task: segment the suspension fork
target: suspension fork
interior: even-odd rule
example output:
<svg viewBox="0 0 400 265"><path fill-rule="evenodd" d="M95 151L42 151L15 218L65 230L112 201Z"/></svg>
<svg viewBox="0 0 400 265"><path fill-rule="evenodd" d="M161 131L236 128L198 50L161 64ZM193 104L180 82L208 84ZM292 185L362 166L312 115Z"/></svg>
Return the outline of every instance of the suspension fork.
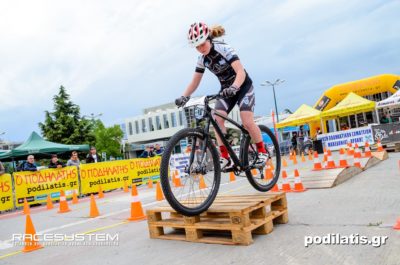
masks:
<svg viewBox="0 0 400 265"><path fill-rule="evenodd" d="M207 144L209 140L210 134L209 135L210 123L210 118L209 116L206 120L206 124L203 130L204 139L203 140L201 148L200 146L201 153L201 157L200 161L203 162L207 154Z"/></svg>
<svg viewBox="0 0 400 265"><path fill-rule="evenodd" d="M209 139L209 134L210 122L209 117L206 122L206 126L204 128L203 135L204 133L204 138L202 142L201 146L199 146L199 150L201 151L201 156L199 161L202 163L203 162L206 155L207 147L207 143ZM194 137L193 140L192 145L192 149L190 154L189 165L191 166L193 164L196 152L196 149L198 137Z"/></svg>

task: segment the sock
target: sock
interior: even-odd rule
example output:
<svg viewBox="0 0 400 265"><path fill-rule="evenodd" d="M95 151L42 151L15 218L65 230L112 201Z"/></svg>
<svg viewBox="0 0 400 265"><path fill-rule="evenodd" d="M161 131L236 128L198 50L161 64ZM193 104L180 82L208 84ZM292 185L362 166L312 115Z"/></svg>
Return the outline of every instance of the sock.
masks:
<svg viewBox="0 0 400 265"><path fill-rule="evenodd" d="M229 159L229 154L227 149L226 146L222 145L218 147L220 148L221 157L226 158L224 159Z"/></svg>
<svg viewBox="0 0 400 265"><path fill-rule="evenodd" d="M263 141L262 141L258 143L256 143L257 149L258 152L261 153L267 153L267 152L264 145Z"/></svg>

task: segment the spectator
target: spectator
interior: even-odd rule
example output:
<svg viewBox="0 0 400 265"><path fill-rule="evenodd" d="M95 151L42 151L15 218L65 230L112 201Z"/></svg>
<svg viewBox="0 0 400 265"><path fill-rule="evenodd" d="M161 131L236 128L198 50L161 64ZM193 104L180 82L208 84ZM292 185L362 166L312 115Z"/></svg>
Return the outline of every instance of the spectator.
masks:
<svg viewBox="0 0 400 265"><path fill-rule="evenodd" d="M90 153L87 155L86 159L86 163L94 163L101 162L101 159L99 155L97 154L96 149L96 148L92 146L90 149Z"/></svg>
<svg viewBox="0 0 400 265"><path fill-rule="evenodd" d="M146 146L145 150L142 153L139 157L142 158L146 158L153 157L154 155L153 148L149 146Z"/></svg>
<svg viewBox="0 0 400 265"><path fill-rule="evenodd" d="M64 164L58 160L58 158L56 154L54 154L51 156L51 160L49 165L48 168L60 168L64 167Z"/></svg>
<svg viewBox="0 0 400 265"><path fill-rule="evenodd" d="M341 130L343 131L344 130L348 130L349 128L347 124L346 123L342 123L341 126Z"/></svg>
<svg viewBox="0 0 400 265"><path fill-rule="evenodd" d="M73 151L71 154L71 158L67 161L67 166L74 166L79 167L80 163L80 160L79 160L77 151Z"/></svg>
<svg viewBox="0 0 400 265"><path fill-rule="evenodd" d="M297 147L297 133L295 132L293 132L291 140L292 148L292 150L296 151Z"/></svg>
<svg viewBox="0 0 400 265"><path fill-rule="evenodd" d="M155 145L155 149L154 151L155 155L161 156L163 154L164 150L160 145L161 144L157 144Z"/></svg>
<svg viewBox="0 0 400 265"><path fill-rule="evenodd" d="M4 174L5 173L5 169L1 161L0 162L0 176Z"/></svg>
<svg viewBox="0 0 400 265"><path fill-rule="evenodd" d="M33 155L29 155L27 158L27 160L24 164L23 162L22 169L22 171L37 171L37 167L35 163L34 157Z"/></svg>
<svg viewBox="0 0 400 265"><path fill-rule="evenodd" d="M380 119L380 123L383 124L391 123L391 119L387 113L385 113L383 117Z"/></svg>

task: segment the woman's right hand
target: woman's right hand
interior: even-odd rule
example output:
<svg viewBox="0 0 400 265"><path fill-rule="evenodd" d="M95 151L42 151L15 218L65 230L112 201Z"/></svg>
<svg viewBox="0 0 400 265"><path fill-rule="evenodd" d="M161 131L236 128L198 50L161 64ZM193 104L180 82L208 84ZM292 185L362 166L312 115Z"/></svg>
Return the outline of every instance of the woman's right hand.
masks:
<svg viewBox="0 0 400 265"><path fill-rule="evenodd" d="M183 106L189 101L190 97L186 96L181 96L181 97L176 99L175 102L175 103L178 107L182 107Z"/></svg>

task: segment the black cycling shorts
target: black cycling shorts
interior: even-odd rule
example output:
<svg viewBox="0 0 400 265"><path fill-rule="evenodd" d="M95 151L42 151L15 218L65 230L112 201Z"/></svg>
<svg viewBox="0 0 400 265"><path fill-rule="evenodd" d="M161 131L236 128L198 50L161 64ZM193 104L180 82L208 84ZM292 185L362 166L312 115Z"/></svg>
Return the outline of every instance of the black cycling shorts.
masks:
<svg viewBox="0 0 400 265"><path fill-rule="evenodd" d="M217 110L224 111L228 113L234 108L235 104L238 104L240 111L249 111L254 112L255 100L255 96L253 86L248 87L250 88L241 88L237 94L233 97L229 98L220 99L216 102L215 109Z"/></svg>

